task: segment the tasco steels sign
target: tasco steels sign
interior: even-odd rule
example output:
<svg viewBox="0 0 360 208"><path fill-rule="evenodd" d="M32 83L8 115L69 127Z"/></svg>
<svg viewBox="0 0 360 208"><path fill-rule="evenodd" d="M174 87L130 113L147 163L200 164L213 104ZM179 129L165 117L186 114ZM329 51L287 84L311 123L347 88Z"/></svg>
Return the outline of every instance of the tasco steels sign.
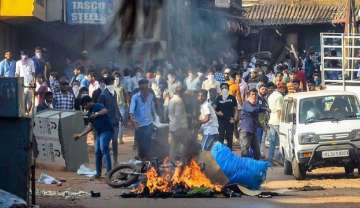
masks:
<svg viewBox="0 0 360 208"><path fill-rule="evenodd" d="M66 22L69 24L106 24L108 17L112 15L114 7L113 0L66 0Z"/></svg>

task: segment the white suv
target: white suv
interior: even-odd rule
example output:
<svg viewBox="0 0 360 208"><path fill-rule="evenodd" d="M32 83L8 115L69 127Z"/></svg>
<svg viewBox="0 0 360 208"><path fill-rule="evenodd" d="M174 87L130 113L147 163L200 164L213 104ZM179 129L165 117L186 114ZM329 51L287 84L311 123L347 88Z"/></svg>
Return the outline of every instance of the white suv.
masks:
<svg viewBox="0 0 360 208"><path fill-rule="evenodd" d="M352 174L355 168L360 168L359 156L360 146L360 107L358 98L355 93L340 91L316 91L290 94L285 97L284 102L279 129L280 147L284 162L284 173L288 175L292 174L299 180L306 178L306 172L319 167L324 167L337 166L344 167L347 174Z"/></svg>

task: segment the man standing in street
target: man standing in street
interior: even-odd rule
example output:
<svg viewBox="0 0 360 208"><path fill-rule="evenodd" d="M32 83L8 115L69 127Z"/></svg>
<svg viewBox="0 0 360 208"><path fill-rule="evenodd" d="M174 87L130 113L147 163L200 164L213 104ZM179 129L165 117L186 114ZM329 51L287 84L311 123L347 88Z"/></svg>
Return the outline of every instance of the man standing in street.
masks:
<svg viewBox="0 0 360 208"><path fill-rule="evenodd" d="M201 142L202 150L210 150L211 146L215 140L217 140L219 136L219 132L218 130L219 126L217 117L215 111L211 105L207 100L207 96L208 92L205 90L200 90L199 94L198 95L198 99L201 105L200 108L200 114L199 121L201 125L200 129L202 130L203 138Z"/></svg>
<svg viewBox="0 0 360 208"><path fill-rule="evenodd" d="M168 120L168 109L169 101L174 94L175 93L175 89L179 86L181 86L181 82L176 79L176 76L174 72L170 72L167 77L168 77L167 85L167 89L164 92L164 97L163 95L164 101L163 109L164 108L163 114L165 118L165 122L169 121Z"/></svg>
<svg viewBox="0 0 360 208"><path fill-rule="evenodd" d="M286 85L284 84L280 84L277 89L276 91L275 91L269 96L268 101L269 107L271 112L270 114L269 125L270 129L269 136L269 143L270 143L268 155L268 160L271 164L272 163L273 155L274 157L275 148L279 143L279 127L281 112L283 105L283 95L286 91Z"/></svg>
<svg viewBox="0 0 360 208"><path fill-rule="evenodd" d="M74 75L70 81L70 85L72 86L74 81L76 80L80 82L81 83L81 87L84 80L85 80L85 76L83 75L84 67L79 65L75 67L73 71Z"/></svg>
<svg viewBox="0 0 360 208"><path fill-rule="evenodd" d="M197 117L199 110L199 106L197 98L197 95L200 89L202 84L201 77L191 69L189 69L188 72L188 76L185 78L184 83L185 93L184 100L186 108L189 128L191 137L193 138L198 133L196 128L195 127L198 119Z"/></svg>
<svg viewBox="0 0 360 208"><path fill-rule="evenodd" d="M15 77L16 66L16 62L12 59L12 53L9 51L5 51L4 56L4 60L0 62L0 77Z"/></svg>
<svg viewBox="0 0 360 208"><path fill-rule="evenodd" d="M60 79L60 91L54 93L53 103L54 109L59 110L74 110L75 104L75 98L73 92L71 92L71 87L70 87L68 82L65 77Z"/></svg>
<svg viewBox="0 0 360 208"><path fill-rule="evenodd" d="M96 91L100 86L99 82L96 79L96 73L94 72L88 72L86 79L89 81L88 89L89 91L89 96L92 98L94 91Z"/></svg>
<svg viewBox="0 0 360 208"><path fill-rule="evenodd" d="M259 124L256 131L256 137L259 143L259 144L261 148L261 145L263 141L263 137L265 130L266 130L269 118L269 114L265 111L258 114L258 124ZM259 86L258 93L257 104L260 108L264 109L268 109L267 94L268 90L266 85L264 84L260 84ZM260 148L260 150L262 154L262 149Z"/></svg>
<svg viewBox="0 0 360 208"><path fill-rule="evenodd" d="M142 160L150 159L151 142L153 131L153 122L156 114L155 107L155 101L154 94L150 93L149 86L149 80L143 79L138 82L139 88L139 92L138 92L132 96L129 113L130 113L130 117L135 127L135 133L134 138L138 148L138 157Z"/></svg>
<svg viewBox="0 0 360 208"><path fill-rule="evenodd" d="M214 104L215 104L215 109L217 116L219 124L219 130L220 140L223 144L225 139L227 142L227 146L232 150L233 140L234 125L237 115L237 102L235 97L231 95L229 95L229 87L227 83L222 83L221 86L221 95L217 97L217 98Z"/></svg>
<svg viewBox="0 0 360 208"><path fill-rule="evenodd" d="M16 77L23 77L24 79L24 93L25 103L26 113L28 114L31 112L33 104L32 101L33 93L33 89L31 89L33 86L35 82L34 77L35 79L35 68L34 63L32 59L28 58L28 53L24 50L20 52L21 58L21 60L17 61L16 64Z"/></svg>
<svg viewBox="0 0 360 208"><path fill-rule="evenodd" d="M112 124L113 128L112 146L114 167L116 164L117 166L118 158L118 142L119 124L121 120L121 116L117 100L117 96L118 96L113 85L115 79L111 76L104 78L104 82L106 86L104 90L102 91L98 100L98 103L101 103L108 111L108 115Z"/></svg>
<svg viewBox="0 0 360 208"><path fill-rule="evenodd" d="M260 149L258 140L256 138L256 131L259 125L258 122L258 114L266 110L261 108L257 105L257 94L258 94L257 90L253 88L249 90L247 99L244 103L241 113L240 130L240 139L242 143L241 148L241 156L249 156L249 149L251 148L253 152L255 159L260 160Z"/></svg>
<svg viewBox="0 0 360 208"><path fill-rule="evenodd" d="M88 110L88 116L90 119L90 123L83 132L74 135L75 140L77 140L81 137L89 133L94 129L96 137L95 142L95 151L96 173L95 177L97 178L101 177L102 168L103 160L104 159L106 167L108 173L112 167L109 146L110 141L113 136L113 128L110 119L108 115L108 111L102 104L98 103L94 103L89 96L84 96L81 101L81 105L82 105L84 109Z"/></svg>
<svg viewBox="0 0 360 208"><path fill-rule="evenodd" d="M119 131L118 135L114 135L118 138L118 141L122 144L124 143L123 139L123 135L125 127L127 123L128 108L127 97L126 93L123 86L121 82L121 76L119 72L117 71L116 70L113 74L114 82L114 89L116 93L116 98L119 110L122 119L123 120L119 122Z"/></svg>
<svg viewBox="0 0 360 208"><path fill-rule="evenodd" d="M187 147L189 143L189 134L187 119L187 113L185 109L185 105L182 98L182 86L177 86L173 95L169 102L169 120L170 142L170 160L174 162L179 161L186 162L186 157L185 159Z"/></svg>
<svg viewBox="0 0 360 208"><path fill-rule="evenodd" d="M35 50L35 55L32 59L34 63L35 69L35 75L38 76L40 75L45 78L46 81L49 75L48 72L48 67L44 58L43 57L42 49L40 47L36 47Z"/></svg>

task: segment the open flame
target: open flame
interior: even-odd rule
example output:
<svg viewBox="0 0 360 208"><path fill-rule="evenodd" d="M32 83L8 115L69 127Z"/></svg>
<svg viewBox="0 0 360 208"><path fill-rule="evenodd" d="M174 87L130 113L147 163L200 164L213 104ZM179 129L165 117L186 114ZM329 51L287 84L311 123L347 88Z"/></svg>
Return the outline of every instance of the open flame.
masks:
<svg viewBox="0 0 360 208"><path fill-rule="evenodd" d="M176 186L182 186L188 189L199 188L205 188L213 190L217 192L221 191L222 187L221 185L213 184L210 180L201 170L200 166L195 160L191 160L189 164L185 166L180 166L176 167L172 174L171 168L166 168L162 171L160 176L154 167L152 167L147 171L146 175L147 179L146 186L149 190L150 194L157 192L163 192L167 193L172 191ZM136 188L135 192L140 193L144 191L145 185L141 184Z"/></svg>
<svg viewBox="0 0 360 208"><path fill-rule="evenodd" d="M190 160L192 161L186 166L184 168L179 166L175 170L174 174L172 178L172 184L175 185L185 185L186 188L199 188L201 187L210 189L214 190L218 192L221 191L222 187L221 185L217 185L212 183L208 177L202 172L200 167L198 163L194 160Z"/></svg>

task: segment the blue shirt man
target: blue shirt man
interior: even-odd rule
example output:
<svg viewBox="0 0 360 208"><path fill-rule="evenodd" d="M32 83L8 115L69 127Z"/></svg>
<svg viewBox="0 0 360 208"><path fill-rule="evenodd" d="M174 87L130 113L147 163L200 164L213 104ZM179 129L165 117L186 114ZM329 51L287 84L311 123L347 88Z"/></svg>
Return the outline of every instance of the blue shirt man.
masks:
<svg viewBox="0 0 360 208"><path fill-rule="evenodd" d="M32 59L34 63L35 69L35 76L42 75L46 80L48 75L47 76L46 62L44 58L43 57L42 49L40 47L36 47L35 50L35 55Z"/></svg>
<svg viewBox="0 0 360 208"><path fill-rule="evenodd" d="M249 156L249 149L251 148L253 152L254 159L260 159L260 146L257 140L256 135L256 131L259 126L258 120L258 116L260 112L264 112L266 110L259 106L257 102L257 95L258 93L256 89L251 89L248 93L248 99L244 102L240 118L241 118L240 125L240 135L241 141L243 141L241 149L241 156Z"/></svg>
<svg viewBox="0 0 360 208"><path fill-rule="evenodd" d="M100 177L101 175L103 160L104 159L106 167L107 172L111 171L112 166L109 148L109 144L113 136L113 128L112 124L108 115L108 110L102 104L98 103L94 103L89 96L84 96L81 101L81 105L88 111L88 115L90 122L86 129L82 132L73 136L76 140L92 131L94 129L96 133L95 147L96 177Z"/></svg>
<svg viewBox="0 0 360 208"><path fill-rule="evenodd" d="M100 134L107 131L113 131L111 120L108 114L103 115L97 117L97 118L91 121L92 125L95 130L97 134ZM99 103L95 103L88 112L88 117L92 117L90 116L100 111L105 108L103 104Z"/></svg>
<svg viewBox="0 0 360 208"><path fill-rule="evenodd" d="M147 160L152 156L150 150L152 149L151 145L151 140L153 132L153 126L152 124L154 120L155 110L155 102L154 95L150 92L149 87L149 80L143 79L138 82L139 88L139 92L134 95L131 100L130 109L130 115L131 119L135 126L135 138L134 138L137 143L138 149L138 155L141 160Z"/></svg>
<svg viewBox="0 0 360 208"><path fill-rule="evenodd" d="M141 92L139 92L132 96L130 107L130 114L132 114L139 128L140 127L147 126L153 123L154 119L152 113L153 111L154 113L155 105L154 98L153 94L149 93L146 98L143 96Z"/></svg>
<svg viewBox="0 0 360 208"><path fill-rule="evenodd" d="M16 61L12 60L12 55L10 51L6 51L4 55L4 60L0 62L0 77L15 77L16 67Z"/></svg>
<svg viewBox="0 0 360 208"><path fill-rule="evenodd" d="M83 87L87 87L87 88L89 87L87 81L87 80L82 72L84 71L84 67L82 66L76 66L73 71L74 75L70 81L70 85L72 86L73 82L76 80L80 82L80 88Z"/></svg>

